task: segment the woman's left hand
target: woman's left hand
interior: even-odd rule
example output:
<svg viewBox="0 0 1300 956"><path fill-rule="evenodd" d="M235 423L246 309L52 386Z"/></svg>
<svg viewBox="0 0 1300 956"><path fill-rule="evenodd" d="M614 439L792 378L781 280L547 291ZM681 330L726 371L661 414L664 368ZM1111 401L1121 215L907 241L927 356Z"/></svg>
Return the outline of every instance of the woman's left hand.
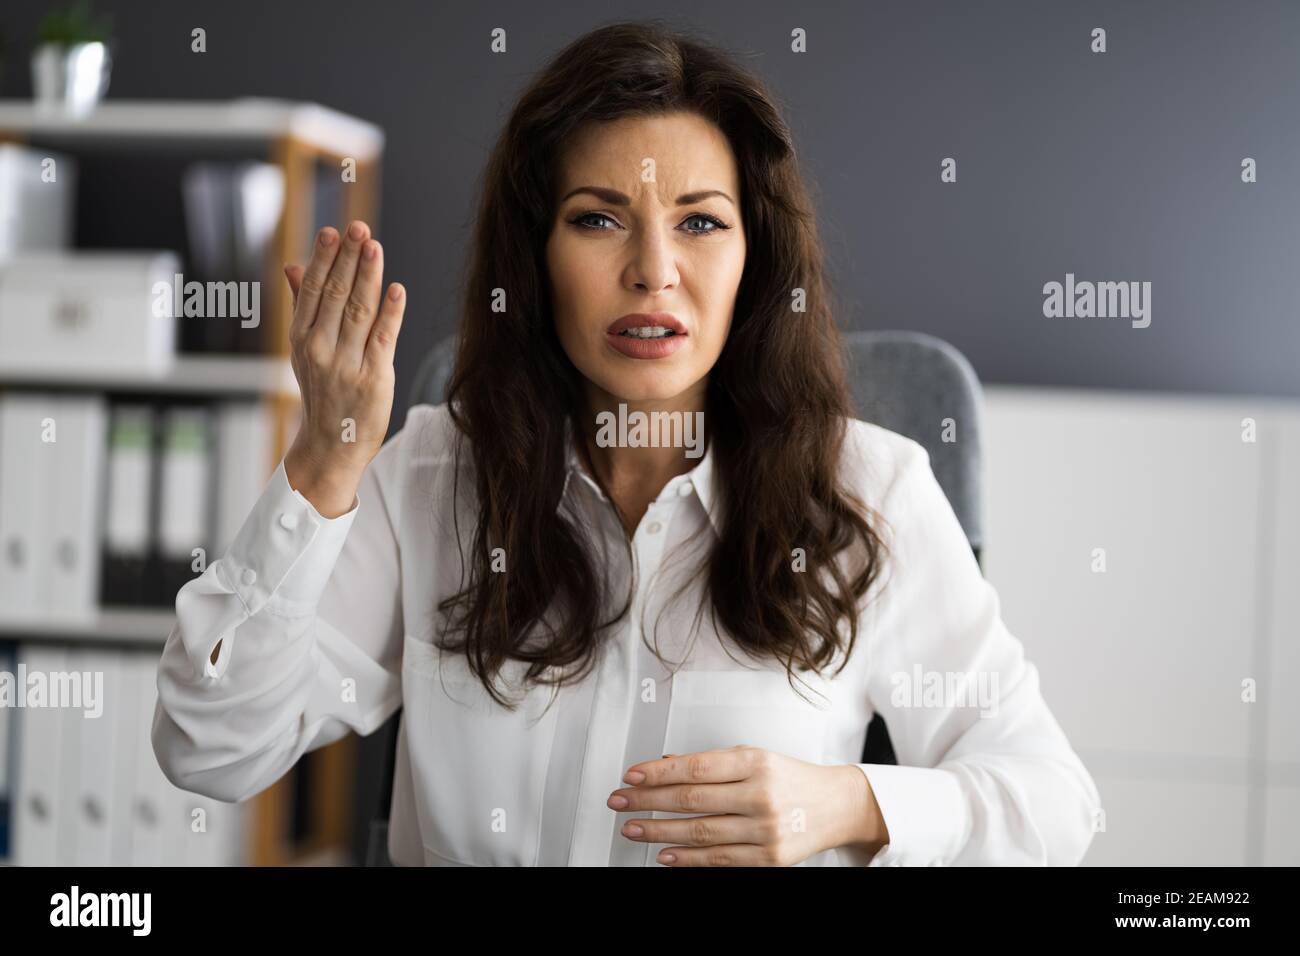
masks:
<svg viewBox="0 0 1300 956"><path fill-rule="evenodd" d="M626 838L656 844L673 844L660 852L657 862L677 866L788 866L828 849L845 845L877 850L887 842L887 831L866 775L855 765L824 766L742 744L732 748L665 757L633 765L623 779L631 786L614 791L607 805L622 812L661 811L705 814L682 819L630 819L621 830Z"/></svg>

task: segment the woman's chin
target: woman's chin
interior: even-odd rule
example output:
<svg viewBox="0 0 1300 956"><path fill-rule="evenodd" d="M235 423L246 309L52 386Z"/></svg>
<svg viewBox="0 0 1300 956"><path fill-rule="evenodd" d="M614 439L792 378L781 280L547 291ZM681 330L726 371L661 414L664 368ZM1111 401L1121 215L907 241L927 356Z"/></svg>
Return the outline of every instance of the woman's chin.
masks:
<svg viewBox="0 0 1300 956"><path fill-rule="evenodd" d="M680 381L674 376L647 372L643 373L608 376L605 382L601 383L603 390L617 402L631 404L671 402L689 389L692 383Z"/></svg>

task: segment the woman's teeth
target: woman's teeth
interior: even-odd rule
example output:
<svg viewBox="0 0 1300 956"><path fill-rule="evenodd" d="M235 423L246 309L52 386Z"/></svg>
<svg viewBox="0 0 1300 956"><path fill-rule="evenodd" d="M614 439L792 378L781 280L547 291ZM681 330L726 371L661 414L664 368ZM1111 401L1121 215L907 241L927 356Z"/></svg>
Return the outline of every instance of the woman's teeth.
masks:
<svg viewBox="0 0 1300 956"><path fill-rule="evenodd" d="M664 327L644 327L633 329L626 329L618 334L629 337L648 338L655 338L664 337L677 334L671 330Z"/></svg>

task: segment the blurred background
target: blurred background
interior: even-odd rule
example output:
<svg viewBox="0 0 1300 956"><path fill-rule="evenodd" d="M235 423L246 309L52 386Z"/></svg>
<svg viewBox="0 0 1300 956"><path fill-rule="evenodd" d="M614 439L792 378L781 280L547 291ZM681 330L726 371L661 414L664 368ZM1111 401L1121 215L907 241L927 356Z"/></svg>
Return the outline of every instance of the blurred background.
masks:
<svg viewBox="0 0 1300 956"><path fill-rule="evenodd" d="M998 589L1005 619L1039 667L1047 701L1097 781L1106 811L1086 864L1300 864L1300 704L1284 692L1300 680L1300 327L1296 307L1300 254L1300 7L1285 2L901 3L659 3L652 15L703 34L747 60L786 109L816 199L843 328L930 332L963 352L983 383L984 572ZM242 806L179 793L160 777L147 739L154 669L178 587L224 550L291 439L297 420L296 388L285 359L288 296L279 266L301 260L317 227L365 217L384 244L389 277L408 287L392 431L401 426L421 361L452 332L481 165L521 87L558 48L601 23L648 15L634 3L461 3L133 2L7 7L0 11L0 670L103 672L108 722L34 708L0 707L0 858L14 863L358 863L381 791L388 730L309 753L288 778ZM1072 281L1138 283L1151 319L1048 317L1043 287ZM25 450L47 417L61 430L57 463ZM183 321L193 291L209 317ZM491 50L496 28L506 30L506 51Z"/></svg>

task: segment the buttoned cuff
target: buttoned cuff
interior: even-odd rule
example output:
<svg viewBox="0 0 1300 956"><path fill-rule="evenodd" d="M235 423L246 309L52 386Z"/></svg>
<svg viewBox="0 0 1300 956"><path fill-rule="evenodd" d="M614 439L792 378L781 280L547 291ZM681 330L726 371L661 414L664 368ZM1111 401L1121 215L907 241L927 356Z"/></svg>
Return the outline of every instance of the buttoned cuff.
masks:
<svg viewBox="0 0 1300 956"><path fill-rule="evenodd" d="M324 518L303 495L290 487L282 460L225 554L211 568L224 590L238 595L245 617L252 617L268 606L280 616L290 617L314 612L360 507L359 496L355 496L351 510L333 519ZM232 650L234 622L222 630L224 636L215 663L210 659L211 647L186 647L193 660L202 660L203 672L208 678L219 679L226 670Z"/></svg>
<svg viewBox="0 0 1300 956"><path fill-rule="evenodd" d="M294 609L314 607L327 581L359 508L359 497L355 495L351 510L333 519L324 518L304 496L290 487L282 459L267 487L227 551L223 561L230 585L239 596L250 616L254 615L274 597L279 608Z"/></svg>
<svg viewBox="0 0 1300 956"><path fill-rule="evenodd" d="M876 764L857 764L867 777L888 831L890 842L872 857L867 866L947 866L966 843L970 822L968 805L956 774L946 769Z"/></svg>

